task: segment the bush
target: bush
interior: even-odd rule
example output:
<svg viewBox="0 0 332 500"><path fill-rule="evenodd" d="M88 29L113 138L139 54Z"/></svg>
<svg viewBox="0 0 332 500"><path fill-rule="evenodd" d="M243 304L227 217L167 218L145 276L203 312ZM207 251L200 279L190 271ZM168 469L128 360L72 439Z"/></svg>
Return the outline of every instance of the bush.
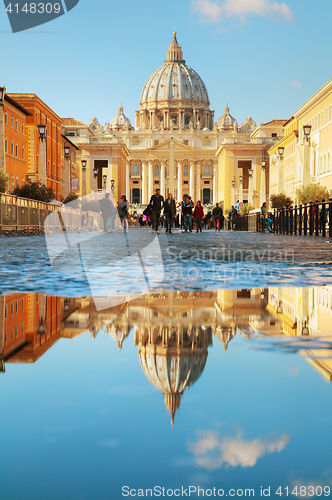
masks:
<svg viewBox="0 0 332 500"><path fill-rule="evenodd" d="M9 175L8 177L8 175L4 170L0 170L0 193L5 193L6 191L7 183Z"/></svg>
<svg viewBox="0 0 332 500"><path fill-rule="evenodd" d="M24 186L15 188L13 194L20 197L31 199L39 201L48 202L55 198L55 194L52 188L46 188L48 187L40 182L27 182Z"/></svg>
<svg viewBox="0 0 332 500"><path fill-rule="evenodd" d="M288 202L292 205L293 204L293 200L291 200L291 198L287 196L283 193L279 193L281 194L273 194L270 196L270 200L272 208L278 209L282 208L286 206L286 202Z"/></svg>
<svg viewBox="0 0 332 500"><path fill-rule="evenodd" d="M304 186L302 186L296 190L297 196L300 204L308 203L317 201L321 202L324 198L327 202L329 199L329 192L326 186L322 186L317 183L311 183Z"/></svg>
<svg viewBox="0 0 332 500"><path fill-rule="evenodd" d="M253 210L255 207L248 203L244 203L242 207L239 208L239 213L240 215L244 215L249 213L249 211Z"/></svg>

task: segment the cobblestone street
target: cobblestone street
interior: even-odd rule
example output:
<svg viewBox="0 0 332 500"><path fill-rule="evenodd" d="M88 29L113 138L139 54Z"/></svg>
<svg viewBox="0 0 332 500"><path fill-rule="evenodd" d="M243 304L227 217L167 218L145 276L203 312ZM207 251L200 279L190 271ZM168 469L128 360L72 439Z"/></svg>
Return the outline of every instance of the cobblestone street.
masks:
<svg viewBox="0 0 332 500"><path fill-rule="evenodd" d="M83 295L91 293L85 273L89 273L89 281L102 293L121 287L127 293L135 292L139 263L138 254L155 266L149 273L157 273L158 289L200 289L265 287L274 285L291 286L311 286L332 283L332 240L322 238L239 232L226 232L204 231L200 234L194 233L181 233L176 229L172 235L166 235L162 229L158 237L147 228L130 228L127 239L123 233L69 234L70 249L62 248L64 238L61 234L52 236L51 243L60 255L50 264L45 238L41 236L0 240L1 262L1 291L40 291L73 295ZM160 260L157 253L153 259L146 249L150 244L160 252ZM77 245L81 241L81 256L77 252ZM160 274L164 274L162 280L158 282Z"/></svg>

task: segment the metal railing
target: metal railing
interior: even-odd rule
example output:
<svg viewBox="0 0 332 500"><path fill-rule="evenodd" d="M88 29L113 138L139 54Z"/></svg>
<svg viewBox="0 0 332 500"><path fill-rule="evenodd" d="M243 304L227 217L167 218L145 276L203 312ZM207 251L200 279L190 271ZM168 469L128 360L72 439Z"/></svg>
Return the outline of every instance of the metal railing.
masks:
<svg viewBox="0 0 332 500"><path fill-rule="evenodd" d="M77 209L64 206L62 207L34 200L22 198L12 195L4 194L0 194L0 233L8 236L41 234L44 233L44 223L49 214L55 211L61 212L61 223L64 229L72 231L79 231L83 229L90 230L100 230L103 226L103 220L99 213L95 212L83 212Z"/></svg>
<svg viewBox="0 0 332 500"><path fill-rule="evenodd" d="M269 216L272 221L271 227L276 234L329 237L332 238L332 197L328 201L324 200L301 205L286 207L279 209L274 209L274 213ZM235 229L239 231L260 232L264 232L268 230L266 223L260 212L239 216L235 223ZM228 219L225 219L224 229L231 229Z"/></svg>

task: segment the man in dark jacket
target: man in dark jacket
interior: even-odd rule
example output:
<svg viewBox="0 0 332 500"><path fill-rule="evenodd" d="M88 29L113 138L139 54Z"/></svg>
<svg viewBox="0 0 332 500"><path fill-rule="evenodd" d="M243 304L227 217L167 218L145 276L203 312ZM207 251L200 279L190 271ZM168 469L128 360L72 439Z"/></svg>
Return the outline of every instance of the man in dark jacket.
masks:
<svg viewBox="0 0 332 500"><path fill-rule="evenodd" d="M160 214L162 207L163 209L164 203L164 199L162 195L160 195L160 189L156 189L156 194L152 196L150 200L150 204L152 208L152 230L158 233Z"/></svg>
<svg viewBox="0 0 332 500"><path fill-rule="evenodd" d="M216 203L216 205L213 210L212 212L212 216L214 220L215 231L220 231L220 223L221 219L223 216L223 212L221 206L220 208L218 203Z"/></svg>
<svg viewBox="0 0 332 500"><path fill-rule="evenodd" d="M233 204L231 208L231 209L228 214L228 219L229 217L231 227L231 231L235 230L236 228L236 220L238 217L238 213Z"/></svg>
<svg viewBox="0 0 332 500"><path fill-rule="evenodd" d="M182 212L184 220L185 232L189 231L192 232L192 215L193 209L191 201L187 198L182 208Z"/></svg>
<svg viewBox="0 0 332 500"><path fill-rule="evenodd" d="M172 231L171 230L174 217L175 218L176 214L176 210L175 199L174 201L173 196L170 192L168 195L168 199L165 201L164 206L164 213L166 220L166 233L171 233Z"/></svg>
<svg viewBox="0 0 332 500"><path fill-rule="evenodd" d="M115 211L114 206L111 200L110 199L110 193L106 193L104 198L100 201L101 212L104 224L104 232L109 232L109 226L111 218L114 217L114 213Z"/></svg>

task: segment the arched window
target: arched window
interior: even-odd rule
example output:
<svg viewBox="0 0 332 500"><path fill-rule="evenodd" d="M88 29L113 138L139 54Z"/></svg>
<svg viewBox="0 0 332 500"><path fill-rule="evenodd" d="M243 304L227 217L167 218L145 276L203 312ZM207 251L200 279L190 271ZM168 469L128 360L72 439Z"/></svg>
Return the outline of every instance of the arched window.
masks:
<svg viewBox="0 0 332 500"><path fill-rule="evenodd" d="M134 164L133 167L133 175L139 175L139 166L138 164Z"/></svg>
<svg viewBox="0 0 332 500"><path fill-rule="evenodd" d="M210 166L209 164L205 164L204 167L204 175L209 175L210 173Z"/></svg>

